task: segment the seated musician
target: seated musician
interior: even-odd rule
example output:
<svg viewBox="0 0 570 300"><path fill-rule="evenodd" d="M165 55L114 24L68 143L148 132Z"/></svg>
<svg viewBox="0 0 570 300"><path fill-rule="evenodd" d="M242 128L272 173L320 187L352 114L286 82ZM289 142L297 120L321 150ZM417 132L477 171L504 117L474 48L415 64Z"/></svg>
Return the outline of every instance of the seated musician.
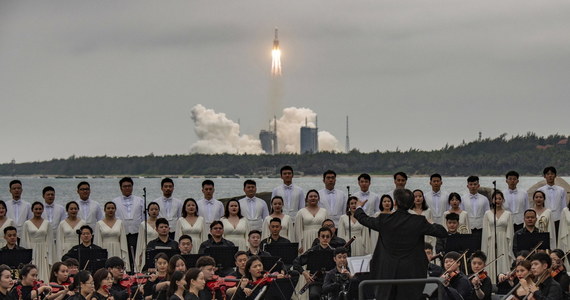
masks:
<svg viewBox="0 0 570 300"><path fill-rule="evenodd" d="M262 241L260 246L263 251L265 249L265 245L269 244L280 243L290 243L290 240L279 235L282 229L281 220L280 218L274 218L272 219L271 219L269 224L270 236L262 240Z"/></svg>
<svg viewBox="0 0 570 300"><path fill-rule="evenodd" d="M113 282L109 290L109 292L112 296L114 300L126 300L135 297L135 299L142 299L143 294L144 290L142 284L141 286L126 284L124 279L125 263L121 258L115 256L107 259L105 263L105 267L111 274L113 278Z"/></svg>
<svg viewBox="0 0 570 300"><path fill-rule="evenodd" d="M73 246L62 258L62 261L66 260L70 258L78 259L78 250L81 249L102 249L102 248L92 243L93 233L93 229L88 225L84 225L80 227L81 236L80 236L81 244Z"/></svg>
<svg viewBox="0 0 570 300"><path fill-rule="evenodd" d="M63 264L67 266L69 274L70 278L71 277L77 274L79 270L79 262L77 259L73 258L69 258L65 260L64 259Z"/></svg>
<svg viewBox="0 0 570 300"><path fill-rule="evenodd" d="M512 265L512 271L506 275L502 273L498 275L497 294L502 295L507 294L513 287L519 283L518 277L516 273L516 268L521 261L525 261L527 256L529 256L529 251L525 250L522 250L516 254L516 258ZM530 267L527 269L530 270Z"/></svg>
<svg viewBox="0 0 570 300"><path fill-rule="evenodd" d="M4 237L6 241L6 245L0 249L1 251L10 250L19 250L26 249L17 245L17 231L16 227L12 226L8 226L3 229L4 234Z"/></svg>
<svg viewBox="0 0 570 300"><path fill-rule="evenodd" d="M196 268L200 269L203 274L204 279L206 283L213 280L215 274L216 268L216 262L212 257L208 256L201 256L196 262ZM217 290L212 290L206 285L199 293L199 300L221 299L221 291ZM213 223L218 222L217 220Z"/></svg>
<svg viewBox="0 0 570 300"><path fill-rule="evenodd" d="M212 247L235 247L234 243L223 238L224 228L222 221L213 221L210 225L210 235L209 233L210 238L201 244L199 250L198 254L204 254L206 249Z"/></svg>
<svg viewBox="0 0 570 300"><path fill-rule="evenodd" d="M426 242L425 242L424 246L424 250L426 254L429 263L428 264L428 277L440 277L443 273L443 269L438 265L433 263L432 261L436 259L433 255L433 247L430 243Z"/></svg>
<svg viewBox="0 0 570 300"><path fill-rule="evenodd" d="M256 255L259 256L271 256L271 254L262 250L260 246L261 240L261 232L257 230L253 230L248 233L248 246L247 255L250 256Z"/></svg>
<svg viewBox="0 0 570 300"><path fill-rule="evenodd" d="M237 279L241 279L245 274L245 265L248 259L249 255L244 251L239 251L234 254L235 263L235 267L236 265L235 271L229 274L229 276L233 276L237 278Z"/></svg>
<svg viewBox="0 0 570 300"><path fill-rule="evenodd" d="M459 222L459 215L455 213L450 213L445 216L446 221L446 225L448 233L448 236L459 234L458 230ZM447 238L437 238L436 245L436 251L437 253L441 253L445 252L446 245L447 241Z"/></svg>
<svg viewBox="0 0 570 300"><path fill-rule="evenodd" d="M239 284L235 293L234 300L242 300L265 299L264 294L269 284L271 284L272 280L265 271L260 256L252 256L247 261L245 267L245 276ZM284 274L275 274L276 278L283 278Z"/></svg>
<svg viewBox="0 0 570 300"><path fill-rule="evenodd" d="M157 238L149 242L148 242L146 250L148 251L152 251L156 249L178 249L178 242L174 241L175 240L170 239L169 235L170 229L168 221L164 218L160 218L156 220L156 230L158 234Z"/></svg>
<svg viewBox="0 0 570 300"><path fill-rule="evenodd" d="M10 295L10 291L14 285L15 281L12 279L11 270L7 265L0 265L0 300L13 300L17 299L11 296L13 295Z"/></svg>
<svg viewBox="0 0 570 300"><path fill-rule="evenodd" d="M528 290L536 300L551 299L563 299L563 292L560 286L551 276L551 268L552 262L551 258L548 254L539 252L535 254L531 257L531 271L536 281L535 283L528 286Z"/></svg>
<svg viewBox="0 0 570 300"><path fill-rule="evenodd" d="M537 226L536 228L537 215L535 209L527 209L524 213L524 227L518 230L514 233L513 240L513 253L519 253L517 252L526 249L518 249L518 240L517 236L525 234L530 234L541 233Z"/></svg>
<svg viewBox="0 0 570 300"><path fill-rule="evenodd" d="M178 240L178 246L181 255L190 255L193 247L193 244L191 236L186 234L181 236L180 236Z"/></svg>
<svg viewBox="0 0 570 300"><path fill-rule="evenodd" d="M322 293L330 295L328 299L334 300L341 299L345 299L348 297L341 297L340 293L344 291L349 296L349 288L357 293L356 287L351 284L353 277L347 267L348 248L340 247L334 250L334 255L333 259L335 262L335 268L331 270L326 273L322 289Z"/></svg>
<svg viewBox="0 0 570 300"><path fill-rule="evenodd" d="M560 249L555 249L550 253L551 261L552 259L551 275L555 281L559 283L564 293L569 294L570 278L564 265L564 261L565 253Z"/></svg>
<svg viewBox="0 0 570 300"><path fill-rule="evenodd" d="M49 282L59 285L64 286L64 288L57 288L57 292L54 287L54 290L45 298L48 300L59 300L68 298L68 287L71 283L69 276L68 267L61 262L57 262L52 265L50 275Z"/></svg>
<svg viewBox="0 0 570 300"><path fill-rule="evenodd" d="M492 284L491 280L487 275L487 273L483 270L486 264L487 258L484 252L477 250L471 255L470 262L471 268L473 272L473 275L469 277L471 284L473 288L473 295L472 299L487 300L491 299L492 288Z"/></svg>
<svg viewBox="0 0 570 300"><path fill-rule="evenodd" d="M335 250L330 246L330 242L332 237L332 230L328 227L321 227L318 232L318 236L319 244L310 248L310 249L301 255L296 258L293 262L293 269L303 275L307 284L310 284L309 291L309 300L319 300L322 288L323 278L322 274L313 274L313 277L308 270L304 270L302 266L306 265L308 261L309 257L308 253L314 252L325 251L332 252Z"/></svg>
<svg viewBox="0 0 570 300"><path fill-rule="evenodd" d="M162 252L155 255L154 260L155 267L156 273L151 274L150 277L144 285L144 294L145 298L150 297L153 299L166 299L166 293L169 286L169 281L167 281L168 260L168 256ZM168 238L168 229L165 234Z"/></svg>
<svg viewBox="0 0 570 300"><path fill-rule="evenodd" d="M500 294L508 294L509 300L519 300L523 299L529 295L529 285L533 284L534 277L531 273L531 262L527 260L522 260L516 264L514 272L517 284L508 291Z"/></svg>
<svg viewBox="0 0 570 300"><path fill-rule="evenodd" d="M325 227L330 229L332 233L332 237L329 243L329 245L333 248L343 247L346 243L346 241L336 235L337 228L336 228L334 223L331 219L327 219L322 222L322 227ZM319 239L318 237L313 241L312 246L315 246L319 244Z"/></svg>
<svg viewBox="0 0 570 300"><path fill-rule="evenodd" d="M462 274L460 270L460 260L462 257L459 253L452 251L447 253L444 257L444 267L446 271L440 276L444 279L445 291L443 299L455 300L466 299L471 299L472 291L471 285L466 275Z"/></svg>
<svg viewBox="0 0 570 300"><path fill-rule="evenodd" d="M20 270L19 281L15 283L13 287L10 292L12 298L20 300L28 300L37 299L41 295L47 294L51 291L51 287L47 285L38 286L40 287L35 286L35 283L38 279L38 270L36 266L32 264L27 264Z"/></svg>

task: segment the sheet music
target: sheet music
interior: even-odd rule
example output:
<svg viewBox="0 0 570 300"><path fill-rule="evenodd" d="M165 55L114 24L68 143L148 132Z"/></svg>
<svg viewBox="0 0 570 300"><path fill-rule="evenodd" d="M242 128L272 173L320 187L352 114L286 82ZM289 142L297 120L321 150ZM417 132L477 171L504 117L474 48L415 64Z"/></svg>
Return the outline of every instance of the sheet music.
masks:
<svg viewBox="0 0 570 300"><path fill-rule="evenodd" d="M369 254L369 255L353 257L349 257L347 258L348 264L348 268L352 276L353 274L365 272L370 272L370 261L372 257L372 254Z"/></svg>

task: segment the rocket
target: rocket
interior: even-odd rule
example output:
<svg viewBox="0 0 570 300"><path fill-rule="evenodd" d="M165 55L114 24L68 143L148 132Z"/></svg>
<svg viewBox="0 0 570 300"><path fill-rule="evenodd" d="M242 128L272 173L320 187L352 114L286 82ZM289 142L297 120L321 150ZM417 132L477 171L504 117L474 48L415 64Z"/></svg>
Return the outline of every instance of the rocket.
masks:
<svg viewBox="0 0 570 300"><path fill-rule="evenodd" d="M278 32L278 28L276 26L275 31L275 35L273 43L273 50L278 50L279 48Z"/></svg>

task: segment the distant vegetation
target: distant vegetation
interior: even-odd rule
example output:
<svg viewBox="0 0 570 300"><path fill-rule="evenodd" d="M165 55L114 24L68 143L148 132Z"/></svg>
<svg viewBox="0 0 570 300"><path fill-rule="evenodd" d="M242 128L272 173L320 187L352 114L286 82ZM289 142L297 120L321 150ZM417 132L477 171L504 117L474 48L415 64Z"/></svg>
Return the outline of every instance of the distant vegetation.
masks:
<svg viewBox="0 0 570 300"><path fill-rule="evenodd" d="M6 176L21 175L50 175L71 176L94 175L178 175L183 176L206 175L276 175L282 165L292 165L296 172L301 172L307 175L320 175L325 169L333 169L339 174L352 174L364 172L380 175L403 171L409 174L429 174L437 172L447 176L464 176L472 174L485 175L497 175L513 169L524 175L540 175L543 168L549 165L557 167L560 175L570 175L570 146L565 137L559 134L541 138L530 132L523 136L517 136L507 139L505 134L493 139L489 138L462 144L458 146L446 146L440 150L422 151L415 149L382 152L362 153L355 149L348 153L337 153L323 152L315 154L242 155L224 154L211 155L201 154L158 156L151 155L143 156L111 157L107 156L89 157L72 157L41 162L0 164L0 175Z"/></svg>

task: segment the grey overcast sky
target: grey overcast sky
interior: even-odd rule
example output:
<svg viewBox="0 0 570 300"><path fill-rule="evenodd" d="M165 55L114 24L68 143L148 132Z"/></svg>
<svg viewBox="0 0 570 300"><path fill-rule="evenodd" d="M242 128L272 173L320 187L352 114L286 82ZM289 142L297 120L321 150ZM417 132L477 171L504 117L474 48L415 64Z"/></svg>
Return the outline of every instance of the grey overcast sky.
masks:
<svg viewBox="0 0 570 300"><path fill-rule="evenodd" d="M70 156L172 154L186 154L197 140L189 111L198 103L241 123L241 133L256 136L274 113L269 102L271 92L270 57L274 26L279 28L283 68L281 109L287 107L308 107L318 114L319 127L333 134L344 145L345 116L349 114L351 147L366 151L418 148L428 150L475 139L480 131L487 137L522 134L531 131L541 135L569 133L570 57L570 2L525 0L487 1L349 1L343 0L301 1L0 1L0 162L45 160Z"/></svg>

